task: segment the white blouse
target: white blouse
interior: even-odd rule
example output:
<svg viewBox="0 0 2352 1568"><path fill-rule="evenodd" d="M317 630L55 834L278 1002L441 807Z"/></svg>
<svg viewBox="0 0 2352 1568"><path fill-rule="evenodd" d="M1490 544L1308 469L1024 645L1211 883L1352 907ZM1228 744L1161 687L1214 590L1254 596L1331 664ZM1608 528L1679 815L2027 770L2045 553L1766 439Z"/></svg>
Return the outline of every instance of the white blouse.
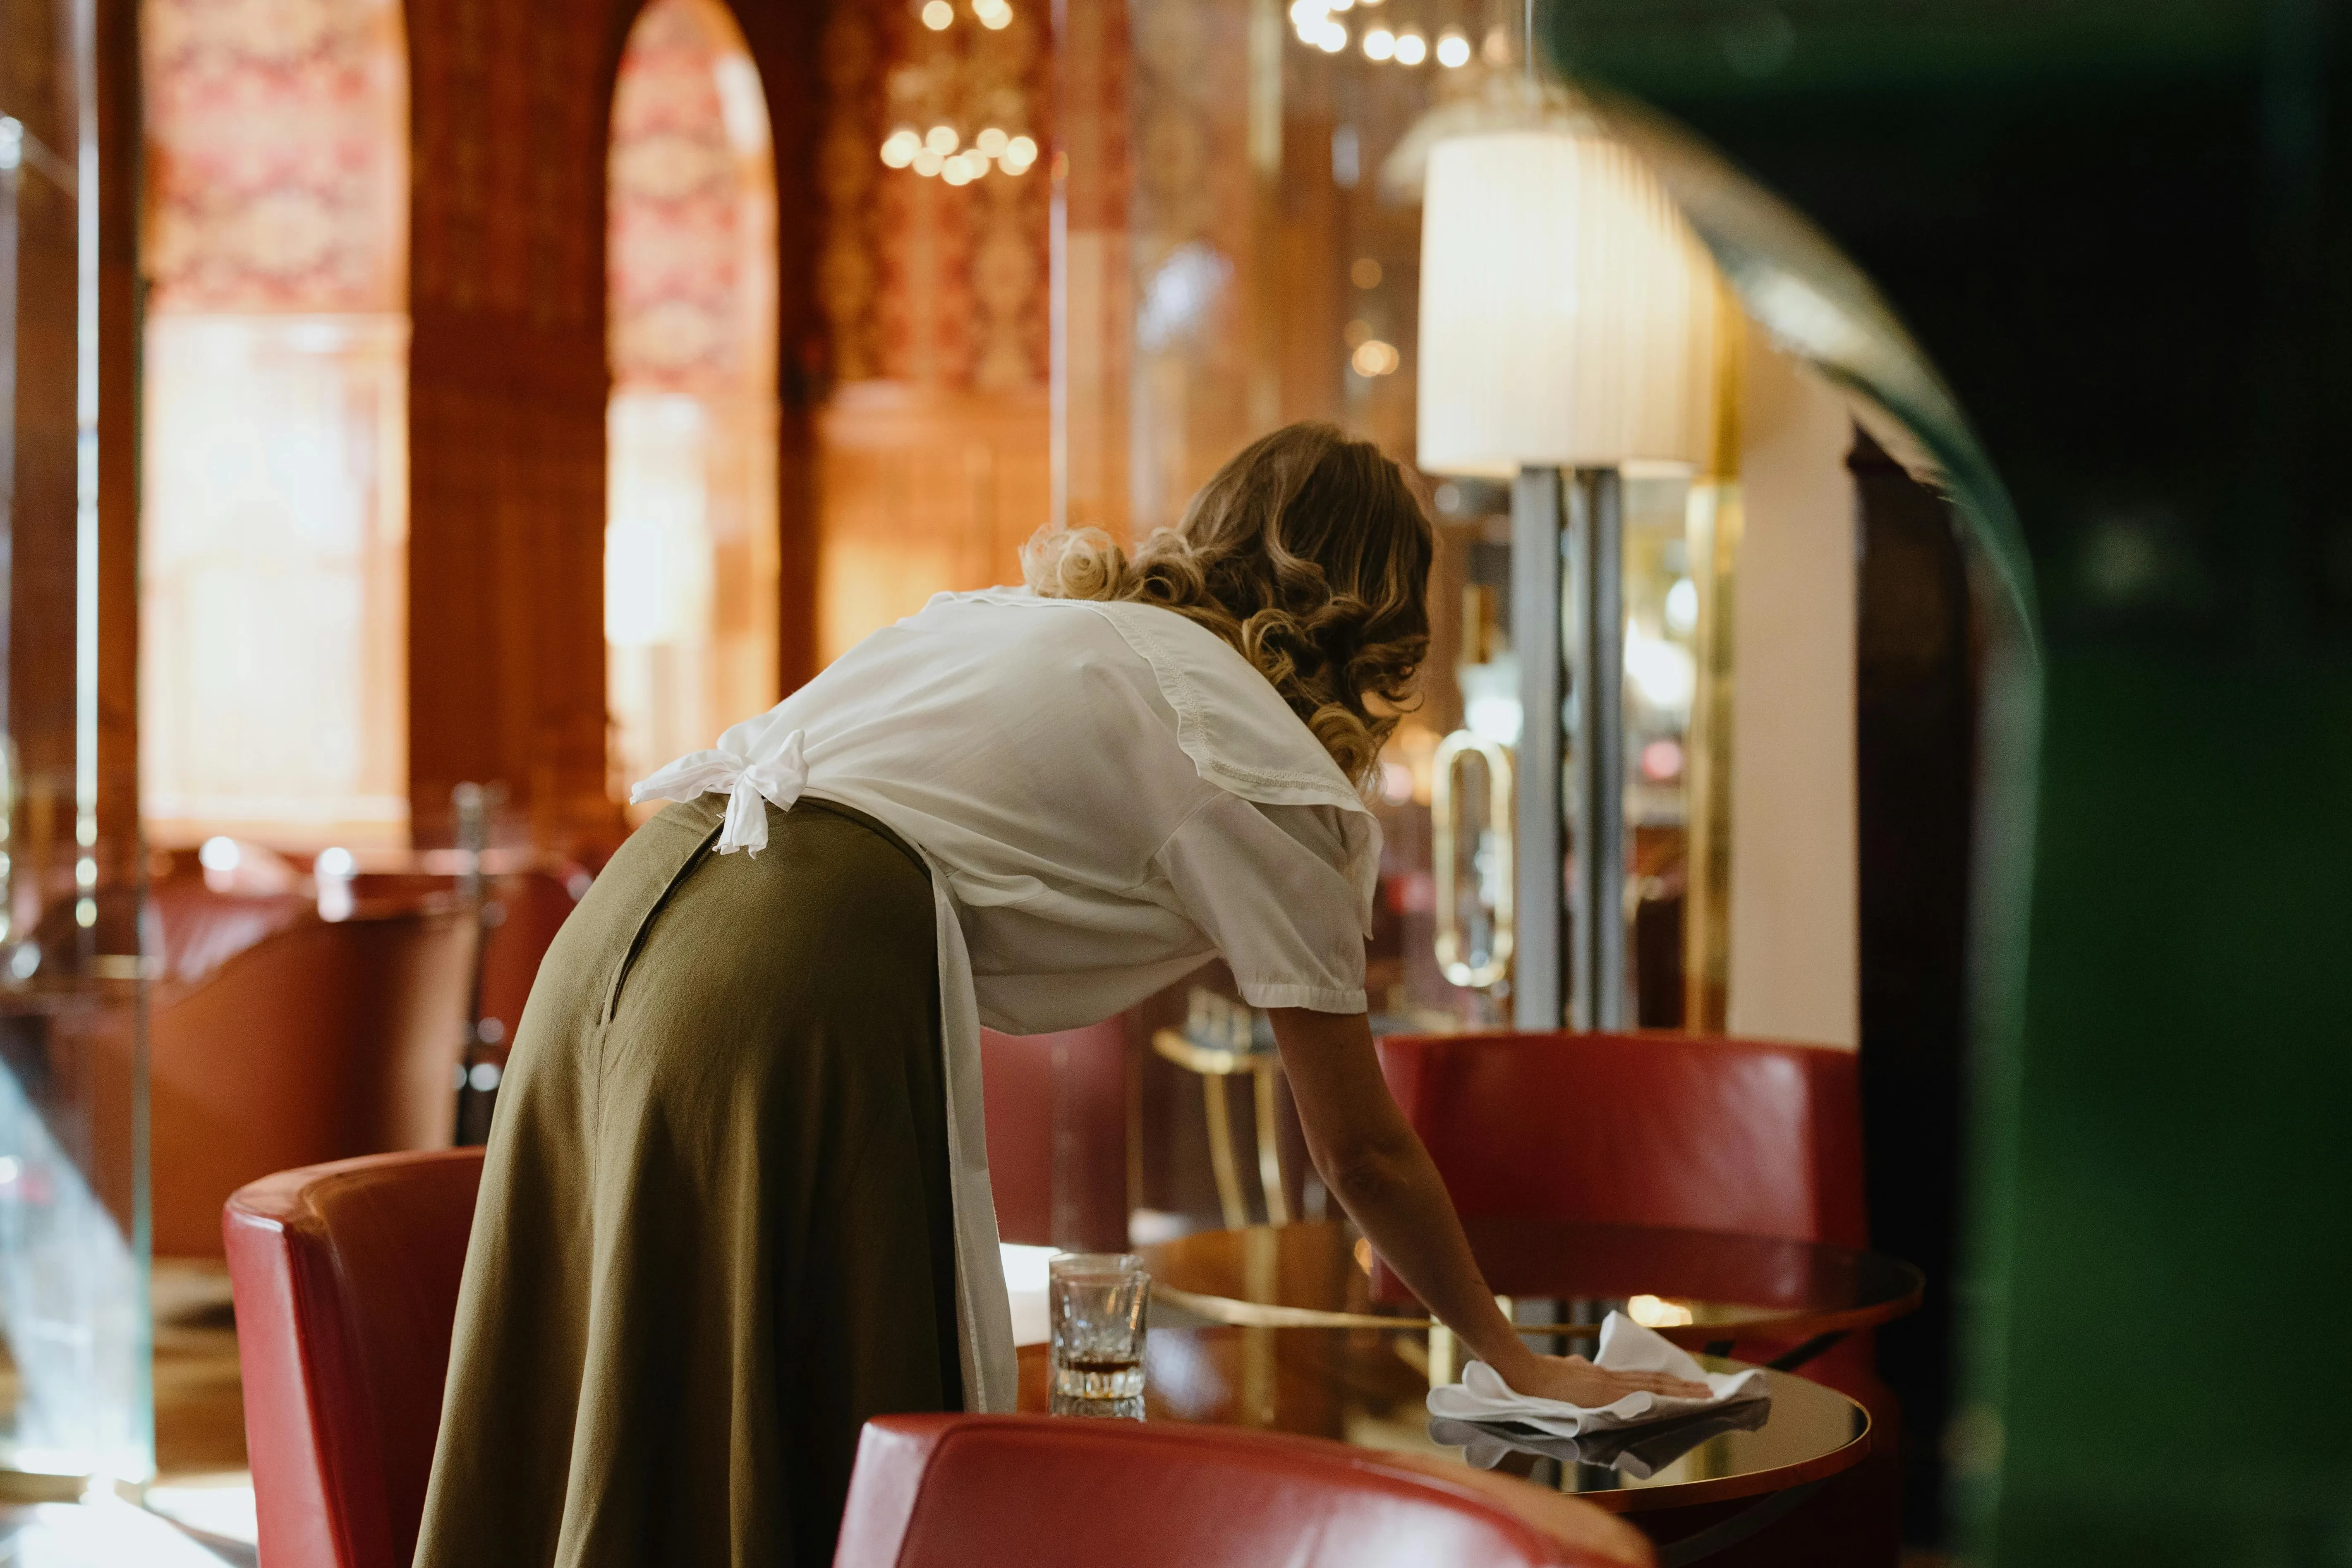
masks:
<svg viewBox="0 0 2352 1568"><path fill-rule="evenodd" d="M967 1402L976 1409L1011 1409L1014 1368L987 1174L978 1055L979 1026L1025 1034L1078 1026L1115 1014L1222 954L1254 1006L1364 1011L1364 951L1380 857L1380 829L1354 787L1272 686L1228 644L1186 618L1153 606L1038 598L1023 589L937 595L921 612L868 637L785 701L638 784L635 799L730 795L719 853L765 847L764 799L786 809L804 792L862 810L887 825L929 861L937 907Z"/></svg>

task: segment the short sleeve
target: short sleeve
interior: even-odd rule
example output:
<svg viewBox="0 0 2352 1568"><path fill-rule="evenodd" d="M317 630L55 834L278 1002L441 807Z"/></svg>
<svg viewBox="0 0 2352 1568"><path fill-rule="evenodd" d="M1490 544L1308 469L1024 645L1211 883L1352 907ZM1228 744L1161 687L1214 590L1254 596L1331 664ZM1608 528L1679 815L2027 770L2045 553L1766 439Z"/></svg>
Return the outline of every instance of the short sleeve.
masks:
<svg viewBox="0 0 2352 1568"><path fill-rule="evenodd" d="M1181 824L1159 852L1158 864L1187 915L1227 961L1245 1001L1257 1007L1298 1007L1339 1014L1365 1012L1365 940L1379 859L1378 828L1368 815L1323 806L1264 805L1220 790Z"/></svg>

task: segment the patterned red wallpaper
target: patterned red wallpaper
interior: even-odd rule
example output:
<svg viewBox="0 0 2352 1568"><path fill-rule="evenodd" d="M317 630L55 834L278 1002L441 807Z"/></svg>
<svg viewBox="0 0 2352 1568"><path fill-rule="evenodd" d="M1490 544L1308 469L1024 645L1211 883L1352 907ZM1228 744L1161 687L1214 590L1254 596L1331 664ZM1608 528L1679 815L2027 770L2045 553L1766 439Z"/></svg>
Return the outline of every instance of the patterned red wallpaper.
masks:
<svg viewBox="0 0 2352 1568"><path fill-rule="evenodd" d="M893 131L949 126L967 146L988 126L1050 146L1051 63L1044 5L1036 0L1008 6L1002 26L984 26L975 6L953 6L950 25L935 30L913 7L889 0L841 0L831 18L822 44L829 110L819 157L825 216L817 287L829 330L835 380L887 380L940 389L1013 391L1042 387L1048 378L1047 249L1048 173L1042 160L1020 174L994 170L961 184L883 162L879 151Z"/></svg>
<svg viewBox="0 0 2352 1568"><path fill-rule="evenodd" d="M148 140L146 268L158 311L384 311L405 307L406 85L397 0L147 0L142 12Z"/></svg>

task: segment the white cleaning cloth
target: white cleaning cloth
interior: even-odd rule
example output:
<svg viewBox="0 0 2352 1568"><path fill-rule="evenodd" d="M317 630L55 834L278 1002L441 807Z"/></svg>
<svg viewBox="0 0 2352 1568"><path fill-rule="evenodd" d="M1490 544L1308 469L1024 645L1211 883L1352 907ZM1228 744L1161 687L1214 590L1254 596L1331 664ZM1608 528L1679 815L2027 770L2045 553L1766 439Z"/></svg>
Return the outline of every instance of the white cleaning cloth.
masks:
<svg viewBox="0 0 2352 1568"><path fill-rule="evenodd" d="M1765 1377L1760 1368L1736 1373L1706 1373L1692 1357L1660 1335L1612 1310L1603 1321L1596 1366L1618 1372L1652 1371L1705 1383L1710 1391L1706 1398L1671 1397L1637 1390L1604 1406L1590 1407L1517 1394L1485 1363L1469 1363L1461 1383L1431 1389L1426 1400L1432 1416L1472 1422L1509 1422L1550 1436L1569 1437L1692 1415L1765 1394Z"/></svg>
<svg viewBox="0 0 2352 1568"><path fill-rule="evenodd" d="M1768 1395L1743 1399L1686 1417L1662 1419L1571 1438L1546 1436L1514 1422L1478 1423L1433 1418L1428 1432L1439 1445L1463 1448L1465 1460L1477 1468L1492 1469L1513 1453L1528 1453L1576 1464L1612 1468L1635 1481L1645 1481L1710 1438L1726 1432L1759 1429L1769 1418L1772 1402Z"/></svg>

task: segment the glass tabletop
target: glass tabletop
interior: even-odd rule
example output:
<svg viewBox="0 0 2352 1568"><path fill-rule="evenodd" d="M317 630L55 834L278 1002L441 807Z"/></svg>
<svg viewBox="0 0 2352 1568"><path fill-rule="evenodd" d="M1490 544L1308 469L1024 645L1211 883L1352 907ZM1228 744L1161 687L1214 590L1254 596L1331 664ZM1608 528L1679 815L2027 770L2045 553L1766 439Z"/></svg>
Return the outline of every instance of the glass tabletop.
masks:
<svg viewBox="0 0 2352 1568"><path fill-rule="evenodd" d="M1496 1427L1433 1420L1426 1414L1426 1363L1409 1331L1208 1327L1151 1329L1146 1346L1146 1417L1239 1426L1333 1439L1372 1449L1437 1457L1513 1475L1624 1513L1712 1503L1792 1489L1848 1468L1869 1452L1869 1418L1853 1400L1794 1374L1765 1371L1766 1396L1700 1420L1657 1424L1604 1437L1563 1441ZM1045 1346L1021 1351L1021 1408L1042 1411L1047 1406ZM1738 1370L1738 1363L1709 1358L1710 1371Z"/></svg>
<svg viewBox="0 0 2352 1568"><path fill-rule="evenodd" d="M1466 1221L1465 1232L1492 1289L1514 1300L1522 1329L1564 1340L1590 1340L1608 1310L1617 1309L1691 1350L1738 1340L1790 1342L1874 1326L1916 1310L1925 1285L1917 1268L1889 1255L1780 1238L1667 1227L1514 1218ZM1160 1301L1211 1322L1274 1328L1428 1327L1426 1313L1349 1226L1307 1224L1202 1232L1141 1249Z"/></svg>

